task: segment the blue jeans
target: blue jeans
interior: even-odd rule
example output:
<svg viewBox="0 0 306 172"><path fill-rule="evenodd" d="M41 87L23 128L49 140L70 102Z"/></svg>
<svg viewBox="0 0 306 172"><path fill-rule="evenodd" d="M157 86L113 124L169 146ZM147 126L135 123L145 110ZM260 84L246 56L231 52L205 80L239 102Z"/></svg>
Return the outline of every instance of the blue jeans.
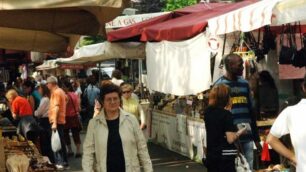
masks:
<svg viewBox="0 0 306 172"><path fill-rule="evenodd" d="M64 165L64 166L68 165L68 161L67 154L66 145L64 137L64 125L62 125L58 124L57 127L57 131L58 131L61 142L61 145L62 149L60 151L56 152L54 152L55 164L60 165Z"/></svg>
<svg viewBox="0 0 306 172"><path fill-rule="evenodd" d="M249 141L245 142L241 142L241 144L243 151L244 154L246 159L247 160L251 170L253 170L254 156L254 152L253 148L254 142L252 141Z"/></svg>

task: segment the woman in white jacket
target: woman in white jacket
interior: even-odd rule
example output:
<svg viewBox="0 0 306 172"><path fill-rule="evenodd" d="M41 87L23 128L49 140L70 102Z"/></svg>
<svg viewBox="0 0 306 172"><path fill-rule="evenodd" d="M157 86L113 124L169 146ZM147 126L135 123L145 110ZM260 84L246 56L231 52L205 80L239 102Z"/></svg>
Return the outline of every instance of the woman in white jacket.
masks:
<svg viewBox="0 0 306 172"><path fill-rule="evenodd" d="M82 166L84 172L91 172L95 171L100 172L140 172L141 164L145 172L152 172L153 170L151 161L149 156L145 138L144 137L142 132L139 127L138 121L135 116L124 111L120 108L121 100L121 95L120 88L113 84L103 86L100 92L101 94L101 103L103 107L99 115L90 120L86 136L83 147L83 153Z"/></svg>

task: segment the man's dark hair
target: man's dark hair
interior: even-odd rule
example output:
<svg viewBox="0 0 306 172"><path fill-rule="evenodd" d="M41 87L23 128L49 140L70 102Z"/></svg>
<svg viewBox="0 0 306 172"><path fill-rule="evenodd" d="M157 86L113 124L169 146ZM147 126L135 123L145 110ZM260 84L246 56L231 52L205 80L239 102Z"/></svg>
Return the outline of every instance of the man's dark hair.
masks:
<svg viewBox="0 0 306 172"><path fill-rule="evenodd" d="M100 96L99 100L100 100L102 104L104 101L105 95L111 93L117 93L120 99L121 99L122 94L121 91L120 87L114 84L105 84L104 86L100 88Z"/></svg>
<svg viewBox="0 0 306 172"><path fill-rule="evenodd" d="M32 80L27 79L23 84L23 86L30 88L31 88L32 92L34 90L35 86L34 82L30 81Z"/></svg>
<svg viewBox="0 0 306 172"><path fill-rule="evenodd" d="M239 55L231 53L231 54L226 55L223 60L224 61L225 69L228 71L230 67L230 63L232 58L237 57L241 58Z"/></svg>
<svg viewBox="0 0 306 172"><path fill-rule="evenodd" d="M71 83L72 82L66 81L64 82L63 83L63 87L65 87L69 92L73 92L74 90L73 91L73 87Z"/></svg>
<svg viewBox="0 0 306 172"><path fill-rule="evenodd" d="M121 79L122 79L122 72L120 70L114 69L116 70L113 70L112 74L112 78Z"/></svg>

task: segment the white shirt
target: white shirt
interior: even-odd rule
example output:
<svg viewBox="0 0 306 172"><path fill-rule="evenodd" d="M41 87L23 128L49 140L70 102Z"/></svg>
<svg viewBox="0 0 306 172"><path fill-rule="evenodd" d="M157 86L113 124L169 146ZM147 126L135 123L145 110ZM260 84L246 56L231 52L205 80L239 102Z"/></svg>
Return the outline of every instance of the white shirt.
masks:
<svg viewBox="0 0 306 172"><path fill-rule="evenodd" d="M40 102L39 106L35 112L34 111L34 116L38 117L39 118L46 118L48 117L48 113L50 104L50 101L48 97L43 97Z"/></svg>
<svg viewBox="0 0 306 172"><path fill-rule="evenodd" d="M306 172L306 117L306 99L302 99L297 105L287 107L287 108L283 110L279 116L278 116L271 129L270 133L274 136L278 138L279 138L284 135L289 134L290 134L291 140L295 151L295 155L297 160L297 163L296 172Z"/></svg>
<svg viewBox="0 0 306 172"><path fill-rule="evenodd" d="M119 80L115 78L111 78L113 79L111 80L113 84L118 85L116 86L120 86L120 84L124 82L122 79L119 79Z"/></svg>

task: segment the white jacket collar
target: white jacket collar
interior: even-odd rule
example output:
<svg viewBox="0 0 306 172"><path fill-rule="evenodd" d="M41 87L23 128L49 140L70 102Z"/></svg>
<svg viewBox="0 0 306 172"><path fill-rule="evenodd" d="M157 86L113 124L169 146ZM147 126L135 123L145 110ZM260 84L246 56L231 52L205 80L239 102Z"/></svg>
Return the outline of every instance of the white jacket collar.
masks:
<svg viewBox="0 0 306 172"><path fill-rule="evenodd" d="M103 124L107 126L105 115L104 109L102 109L100 113L101 114L98 114L95 118L95 120L102 122ZM130 114L127 113L120 108L119 117L120 123L119 121L120 125L128 118Z"/></svg>

